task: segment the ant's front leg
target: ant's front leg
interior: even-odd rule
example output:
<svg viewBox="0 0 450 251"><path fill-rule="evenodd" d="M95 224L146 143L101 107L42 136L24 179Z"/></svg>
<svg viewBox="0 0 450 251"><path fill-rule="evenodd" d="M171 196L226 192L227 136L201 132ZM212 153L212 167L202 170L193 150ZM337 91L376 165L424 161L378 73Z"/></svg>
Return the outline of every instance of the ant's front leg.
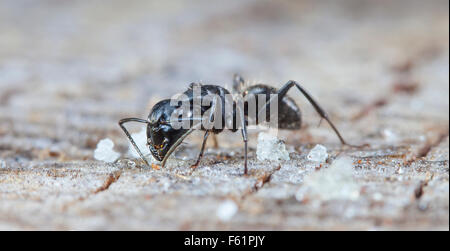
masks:
<svg viewBox="0 0 450 251"><path fill-rule="evenodd" d="M198 166L203 156L207 140L210 133L210 132L208 129L205 133L201 148L201 150L198 157L196 162L191 167L192 171L194 171Z"/></svg>
<svg viewBox="0 0 450 251"><path fill-rule="evenodd" d="M201 150L197 159L197 160L194 165L191 166L192 171L191 174L198 166L199 165L204 153L205 148L208 137L211 131L210 129L207 129L206 128L204 138L202 143ZM211 129L214 128L213 124L214 120L215 110L217 106L218 100L217 98L214 98L211 105L210 110L208 121L211 124L207 125L212 127Z"/></svg>
<svg viewBox="0 0 450 251"><path fill-rule="evenodd" d="M124 124L130 122L136 122L141 123L148 124L148 121L142 119L136 118L123 118L125 119L121 119L118 123L119 125L126 135L128 139L129 139L136 151L147 166L151 166L147 160L144 155L141 151L128 131L125 127Z"/></svg>

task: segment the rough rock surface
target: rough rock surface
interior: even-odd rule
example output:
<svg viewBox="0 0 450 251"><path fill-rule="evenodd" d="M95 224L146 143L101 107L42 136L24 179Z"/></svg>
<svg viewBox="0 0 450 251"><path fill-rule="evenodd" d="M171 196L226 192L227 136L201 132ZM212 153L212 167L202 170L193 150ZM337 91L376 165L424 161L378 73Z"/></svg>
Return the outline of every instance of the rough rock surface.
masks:
<svg viewBox="0 0 450 251"><path fill-rule="evenodd" d="M448 1L292 1L132 1L45 1L2 0L0 8L0 229L101 229L223 230L392 229L449 229L449 24ZM153 103L183 90L193 81L231 86L231 75L238 71L252 83L264 82L279 87L290 79L299 80L327 111L346 139L353 144L371 144L362 150L343 147L325 122L317 127L319 118L309 104L294 90L291 95L302 108L303 130L281 132L291 158L276 166L256 161L256 132L251 132L249 177L243 176L243 153L240 135L229 133L219 135L219 149L209 148L201 165L191 175L189 168L198 153L201 133L193 134L164 169L154 170L127 156L128 142L116 122L123 117L146 117ZM356 198L298 195L307 177L329 166L343 154L353 160L353 183L360 189ZM122 156L117 162L109 164L94 160L93 156L96 145L102 138L111 138ZM317 143L327 147L329 160L321 165L307 160L306 156ZM219 208L232 200L238 207ZM129 125L133 133L140 132L140 125Z"/></svg>

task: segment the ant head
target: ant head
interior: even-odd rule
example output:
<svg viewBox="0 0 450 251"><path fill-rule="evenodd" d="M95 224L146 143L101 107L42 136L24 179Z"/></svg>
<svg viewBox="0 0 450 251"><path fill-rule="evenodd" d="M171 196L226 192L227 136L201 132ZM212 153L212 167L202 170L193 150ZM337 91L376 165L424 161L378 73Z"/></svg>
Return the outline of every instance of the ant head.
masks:
<svg viewBox="0 0 450 251"><path fill-rule="evenodd" d="M152 109L148 118L147 133L147 143L152 154L157 161L162 161L173 144L184 134L186 130L182 129L174 129L170 123L171 115L175 109L175 107L170 105L170 100L166 99L161 101L155 105Z"/></svg>

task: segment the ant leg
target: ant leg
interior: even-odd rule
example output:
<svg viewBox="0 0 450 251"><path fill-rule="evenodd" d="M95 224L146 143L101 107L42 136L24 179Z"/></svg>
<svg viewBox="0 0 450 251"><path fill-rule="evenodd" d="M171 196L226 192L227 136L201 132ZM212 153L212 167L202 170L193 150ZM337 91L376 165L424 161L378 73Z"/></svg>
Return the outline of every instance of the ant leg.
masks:
<svg viewBox="0 0 450 251"><path fill-rule="evenodd" d="M295 86L306 98L319 114L323 119L327 121L334 131L343 145L347 145L351 146L345 141L338 130L333 123L332 123L327 114L305 89L299 84L296 81L290 80L278 91L277 95L273 96L262 110L262 111L266 112L265 111L270 104L274 99L282 99L287 93L291 88Z"/></svg>
<svg viewBox="0 0 450 251"><path fill-rule="evenodd" d="M241 129L244 145L244 156L245 160L244 165L244 175L247 175L248 173L248 139L246 123L245 119L245 115L239 105L237 105L236 108L239 113L239 116L242 128Z"/></svg>
<svg viewBox="0 0 450 251"><path fill-rule="evenodd" d="M138 153L140 157L144 162L146 165L150 166L150 165L139 148L130 134L123 124L129 122L134 122L143 123L147 124L148 122L145 120L137 118L123 118L125 119L121 119L118 123L132 144L135 149Z"/></svg>
<svg viewBox="0 0 450 251"><path fill-rule="evenodd" d="M191 167L194 171L198 166L203 156L207 140L210 133L210 132L208 129L205 133L201 148L201 150L199 154L198 158L194 165L191 166Z"/></svg>
<svg viewBox="0 0 450 251"><path fill-rule="evenodd" d="M166 154L164 158L161 163L161 166L164 167L167 161L170 156L175 150L183 141L186 137L190 135L194 130L199 128L201 127L201 123L198 123L181 136L171 147Z"/></svg>
<svg viewBox="0 0 450 251"><path fill-rule="evenodd" d="M198 167L198 166L203 156L207 140L209 136L210 132L210 130L206 129L200 152L197 160L195 164L190 167L194 170ZM214 120L214 113L216 108L217 100L218 99L214 99L212 102L212 104L210 110L211 112L209 116L209 121L211 124Z"/></svg>
<svg viewBox="0 0 450 251"><path fill-rule="evenodd" d="M164 167L167 161L170 156L175 150L184 140L185 138L191 134L194 130L203 128L202 127L202 119L196 118L190 118L187 120L196 121L200 121L192 127L178 139L177 140L171 147L166 154L161 163L161 166ZM211 110L214 111L215 109L216 99L214 99L212 104L211 106ZM209 119L211 121L212 121L214 116L214 112L211 112Z"/></svg>
<svg viewBox="0 0 450 251"><path fill-rule="evenodd" d="M247 130L245 126L244 127L242 130L242 135L244 143L244 156L245 160L244 165L244 175L247 175L248 173L248 141Z"/></svg>

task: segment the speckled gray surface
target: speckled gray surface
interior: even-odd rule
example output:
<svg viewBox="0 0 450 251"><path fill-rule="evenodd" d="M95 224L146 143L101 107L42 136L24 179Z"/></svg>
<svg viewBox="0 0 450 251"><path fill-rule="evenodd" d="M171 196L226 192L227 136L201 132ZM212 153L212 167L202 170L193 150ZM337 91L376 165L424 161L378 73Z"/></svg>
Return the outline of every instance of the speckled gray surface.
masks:
<svg viewBox="0 0 450 251"><path fill-rule="evenodd" d="M7 1L0 1L0 229L93 229L231 230L386 229L449 229L449 214L449 28L448 1L216 1L109 1ZM265 82L279 87L290 79L299 80L327 110L348 141L357 144L367 143L371 146L361 150L340 147L338 140L325 123L318 127L319 118L309 104L298 94L292 91L304 114L304 128L300 131L280 133L290 153L290 160L276 163L258 161L256 157L257 132L251 132L250 176L243 176L241 135L229 133L219 135L220 149L209 148L201 165L192 175L189 169L198 151L201 133L193 134L163 170L131 165L127 140L116 123L120 118L132 116L145 117L154 103L183 90L193 81L230 86L233 72L239 72L251 83ZM93 160L96 143L103 138L111 138L122 155L118 163L108 164ZM328 149L329 161L321 165L307 160L308 153L318 142ZM217 214L222 204L231 200L239 210L226 221ZM333 161L342 156L351 157L352 169L341 172L332 169ZM358 192L330 198L330 184L344 188L350 185Z"/></svg>

